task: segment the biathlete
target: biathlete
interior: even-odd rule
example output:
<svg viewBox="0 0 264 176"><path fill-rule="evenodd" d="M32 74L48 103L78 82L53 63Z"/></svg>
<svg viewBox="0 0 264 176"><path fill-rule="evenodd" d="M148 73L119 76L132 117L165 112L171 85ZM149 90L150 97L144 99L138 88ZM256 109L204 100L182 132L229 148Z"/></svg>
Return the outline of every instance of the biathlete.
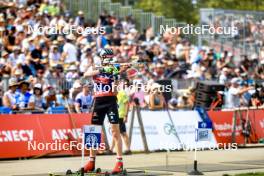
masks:
<svg viewBox="0 0 264 176"><path fill-rule="evenodd" d="M113 56L113 51L110 49L102 49L99 53L99 55L102 60L102 67L98 68L94 68L85 75L88 76L92 76L94 83L95 88L94 89L94 100L92 108L92 118L91 123L95 125L103 125L105 115L107 115L110 123L111 123L112 136L115 141L116 145L116 153L117 151L116 159L116 163L114 168L112 171L113 174L117 174L123 172L122 148L122 144L119 127L119 120L117 100L116 92L113 86L118 79L120 72L119 68L109 64L110 61ZM96 150L90 148L90 153L89 160L84 167L84 172L92 172L95 170Z"/></svg>

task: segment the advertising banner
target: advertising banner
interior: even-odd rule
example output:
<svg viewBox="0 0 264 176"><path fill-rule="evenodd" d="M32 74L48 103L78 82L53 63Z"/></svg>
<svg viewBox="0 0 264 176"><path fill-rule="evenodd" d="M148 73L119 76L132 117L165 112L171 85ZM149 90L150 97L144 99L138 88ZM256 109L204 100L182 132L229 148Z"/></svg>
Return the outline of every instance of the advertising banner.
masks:
<svg viewBox="0 0 264 176"><path fill-rule="evenodd" d="M143 123L147 141L149 150L153 151L156 150L179 150L184 149L188 150L190 149L194 149L195 145L195 129L197 125L198 121L202 121L199 115L196 111L170 111L173 123L172 123L170 119L167 111L152 111L142 110L141 113ZM131 150L138 151L144 150L143 143L141 138L140 129L137 117L135 117L133 131L132 135ZM216 141L213 136L209 141L201 141L197 142L197 147L212 147L216 146ZM106 128L108 140L111 141L112 137L109 123L108 123L106 119L105 124ZM129 126L130 122L127 122L127 132L130 127ZM131 114L129 114L129 121L131 120Z"/></svg>
<svg viewBox="0 0 264 176"><path fill-rule="evenodd" d="M70 148L70 142L77 144L80 140L82 132L82 126L85 125L90 124L91 115L85 114L71 114L72 122L69 114L31 114L33 115L25 114L15 114L13 115L0 115L0 158L10 158L25 157L47 155L45 154L54 155L73 155L80 152L72 145L73 148Z"/></svg>
<svg viewBox="0 0 264 176"><path fill-rule="evenodd" d="M213 132L217 141L217 143L226 144L228 144L232 142L233 115L234 112L232 111L209 111L208 114L213 124ZM239 118L237 118L236 125L235 138L235 142L238 144L243 144L244 142L244 138L242 134L242 130L241 119Z"/></svg>

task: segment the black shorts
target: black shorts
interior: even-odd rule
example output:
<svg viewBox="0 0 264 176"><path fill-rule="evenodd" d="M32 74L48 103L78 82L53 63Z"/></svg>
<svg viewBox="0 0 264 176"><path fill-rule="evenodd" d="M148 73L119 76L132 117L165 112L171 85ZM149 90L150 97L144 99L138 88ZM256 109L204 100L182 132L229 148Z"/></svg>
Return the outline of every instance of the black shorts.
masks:
<svg viewBox="0 0 264 176"><path fill-rule="evenodd" d="M107 114L108 118L108 119L111 124L117 124L119 123L118 108L117 101L117 97L115 96L107 96L103 97L95 97L93 104L92 111L92 118L91 123L97 125L101 125L104 123L104 119Z"/></svg>
<svg viewBox="0 0 264 176"><path fill-rule="evenodd" d="M120 132L121 134L126 133L126 126L123 120L123 118L120 118L119 121L119 126Z"/></svg>

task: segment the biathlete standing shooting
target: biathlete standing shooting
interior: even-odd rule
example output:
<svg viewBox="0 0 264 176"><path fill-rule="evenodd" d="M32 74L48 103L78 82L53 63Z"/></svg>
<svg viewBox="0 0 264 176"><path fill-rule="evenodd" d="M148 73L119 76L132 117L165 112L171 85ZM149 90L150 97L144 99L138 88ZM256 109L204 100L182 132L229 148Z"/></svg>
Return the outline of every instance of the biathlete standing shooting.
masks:
<svg viewBox="0 0 264 176"><path fill-rule="evenodd" d="M110 64L111 60L113 57L113 51L110 49L102 49L99 53L99 55L102 60L102 66L99 68L94 68L85 75L93 78L95 88L94 89L94 100L92 108L92 118L91 123L94 125L103 125L104 119L107 114L108 119L111 124L112 135L116 145L116 163L114 168L112 171L113 174L121 173L123 171L122 148L122 144L119 127L119 118L116 91L114 88L117 83L119 76L120 72L120 68L114 66ZM96 150L90 148L90 153L89 160L84 167L84 172L92 172L95 170Z"/></svg>

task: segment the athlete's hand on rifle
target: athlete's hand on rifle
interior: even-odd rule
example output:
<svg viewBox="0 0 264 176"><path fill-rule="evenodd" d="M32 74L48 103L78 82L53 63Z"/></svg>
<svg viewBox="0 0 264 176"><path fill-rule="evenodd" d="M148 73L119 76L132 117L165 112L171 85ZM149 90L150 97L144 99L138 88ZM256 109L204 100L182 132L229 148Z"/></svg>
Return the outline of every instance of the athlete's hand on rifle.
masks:
<svg viewBox="0 0 264 176"><path fill-rule="evenodd" d="M113 67L111 66L106 66L104 67L103 67L99 69L100 73L106 73L111 74L113 71Z"/></svg>
<svg viewBox="0 0 264 176"><path fill-rule="evenodd" d="M112 66L105 66L99 69L100 73L106 73L116 75L118 75L120 72L119 68L111 65Z"/></svg>

